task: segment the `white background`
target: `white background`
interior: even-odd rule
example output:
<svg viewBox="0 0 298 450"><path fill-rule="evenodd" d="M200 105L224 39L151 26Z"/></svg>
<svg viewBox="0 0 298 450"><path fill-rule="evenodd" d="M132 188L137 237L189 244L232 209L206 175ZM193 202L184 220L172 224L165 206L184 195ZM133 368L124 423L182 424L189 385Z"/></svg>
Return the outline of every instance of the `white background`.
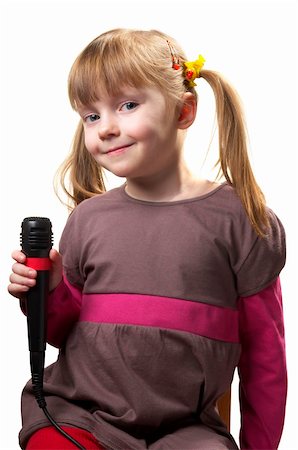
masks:
<svg viewBox="0 0 298 450"><path fill-rule="evenodd" d="M194 60L200 52L206 59L206 68L220 71L235 85L242 98L248 123L252 166L269 203L286 227L288 252L287 264L282 274L289 374L289 388L286 421L280 450L296 449L297 383L297 293L294 280L298 275L296 260L297 250L297 78L297 2L284 0L276 1L190 1L96 1L84 0L31 1L26 0L1 2L1 212L1 270L0 295L1 319L1 434L0 449L18 449L17 435L20 428L20 396L23 385L30 376L26 321L18 309L18 302L7 294L8 279L12 262L10 255L12 250L19 247L20 226L24 217L33 215L49 217L53 224L56 248L67 216L67 210L57 199L53 192L52 182L55 171L68 152L78 118L67 103L67 75L74 58L94 37L111 28L120 27L149 29L154 28L167 32L182 44L190 60ZM198 117L187 138L186 154L192 168L200 167L210 140L214 115L214 105L210 87L201 79L198 84L200 101ZM239 408L237 402L236 381L233 386L232 431L237 438L239 426ZM56 350L47 347L47 364L56 359ZM108 187L119 184L119 180L110 179Z"/></svg>

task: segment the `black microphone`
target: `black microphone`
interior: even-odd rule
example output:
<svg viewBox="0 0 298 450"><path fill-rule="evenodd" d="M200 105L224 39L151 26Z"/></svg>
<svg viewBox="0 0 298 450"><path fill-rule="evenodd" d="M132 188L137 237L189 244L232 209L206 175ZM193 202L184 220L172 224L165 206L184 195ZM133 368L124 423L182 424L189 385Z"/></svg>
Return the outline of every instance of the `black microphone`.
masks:
<svg viewBox="0 0 298 450"><path fill-rule="evenodd" d="M46 341L46 310L49 288L49 272L51 265L49 258L49 253L52 246L52 226L49 218L39 217L27 217L22 221L21 244L23 253L26 255L26 265L37 271L36 285L30 288L26 296L28 339L30 355L30 363L31 369L33 390L37 401L42 409L45 405L45 401L43 397L43 376L45 359Z"/></svg>
<svg viewBox="0 0 298 450"><path fill-rule="evenodd" d="M48 411L43 391L43 379L45 358L46 342L46 311L49 289L49 271L51 267L51 263L49 257L49 253L52 247L52 242L53 238L51 221L47 218L41 217L27 217L22 221L21 244L22 250L26 257L26 265L38 271L35 286L30 288L27 294L26 299L28 334L28 338L30 354L30 362L32 378L32 384L33 392L38 404L51 424L67 439L72 442L75 446L81 450L86 450L84 447L61 428Z"/></svg>

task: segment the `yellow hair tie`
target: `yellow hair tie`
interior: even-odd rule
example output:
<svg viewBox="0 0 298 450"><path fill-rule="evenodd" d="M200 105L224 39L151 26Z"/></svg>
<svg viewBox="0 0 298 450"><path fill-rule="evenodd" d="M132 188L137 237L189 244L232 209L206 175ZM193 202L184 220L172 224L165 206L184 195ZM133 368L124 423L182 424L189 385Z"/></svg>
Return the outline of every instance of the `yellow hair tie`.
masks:
<svg viewBox="0 0 298 450"><path fill-rule="evenodd" d="M204 65L205 61L204 57L201 55L199 55L197 60L192 62L188 61L184 63L184 76L189 85L189 87L193 87L197 85L194 82L194 80L199 77L200 70L201 70Z"/></svg>

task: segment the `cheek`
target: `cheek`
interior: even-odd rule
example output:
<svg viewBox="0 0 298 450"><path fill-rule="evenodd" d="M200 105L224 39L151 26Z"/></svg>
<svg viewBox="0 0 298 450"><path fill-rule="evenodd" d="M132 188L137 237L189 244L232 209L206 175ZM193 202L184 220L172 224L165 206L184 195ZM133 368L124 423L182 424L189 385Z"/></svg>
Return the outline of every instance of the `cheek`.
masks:
<svg viewBox="0 0 298 450"><path fill-rule="evenodd" d="M84 136L84 140L85 146L89 153L91 154L95 154L96 152L96 142L93 135L89 132L85 132Z"/></svg>
<svg viewBox="0 0 298 450"><path fill-rule="evenodd" d="M143 141L151 140L157 137L160 132L160 125L158 120L154 120L149 117L145 117L140 119L139 117L137 121L133 121L127 125L126 130L128 135L129 134L138 140Z"/></svg>

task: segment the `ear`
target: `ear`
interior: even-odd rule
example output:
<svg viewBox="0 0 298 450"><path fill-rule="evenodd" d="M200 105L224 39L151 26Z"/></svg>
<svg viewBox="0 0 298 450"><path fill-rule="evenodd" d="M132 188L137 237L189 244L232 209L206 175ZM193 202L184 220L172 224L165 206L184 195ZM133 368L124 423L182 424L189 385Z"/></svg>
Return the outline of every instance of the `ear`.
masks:
<svg viewBox="0 0 298 450"><path fill-rule="evenodd" d="M179 129L186 129L191 126L195 119L197 110L197 101L195 95L189 92L186 92L183 96L183 102L181 108L180 106L180 110L177 123Z"/></svg>

